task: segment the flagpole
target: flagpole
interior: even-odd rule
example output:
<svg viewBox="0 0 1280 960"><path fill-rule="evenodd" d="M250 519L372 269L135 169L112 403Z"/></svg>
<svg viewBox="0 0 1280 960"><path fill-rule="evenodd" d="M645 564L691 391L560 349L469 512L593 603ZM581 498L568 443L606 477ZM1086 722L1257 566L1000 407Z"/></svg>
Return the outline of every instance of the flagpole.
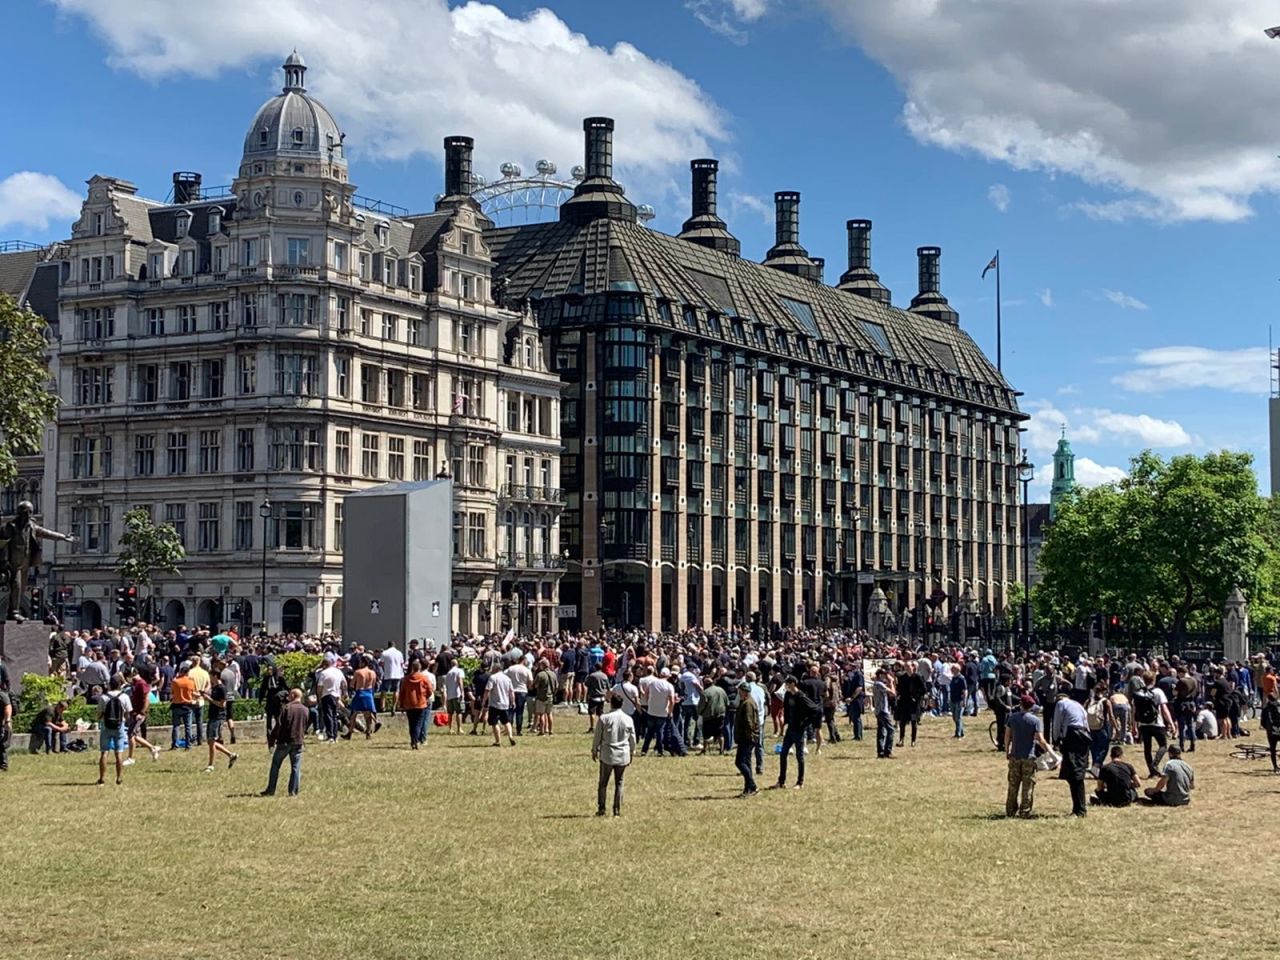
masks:
<svg viewBox="0 0 1280 960"><path fill-rule="evenodd" d="M1001 307L1001 268L1000 253L997 248L996 255L996 323L997 347L997 370L1002 374L1002 330Z"/></svg>

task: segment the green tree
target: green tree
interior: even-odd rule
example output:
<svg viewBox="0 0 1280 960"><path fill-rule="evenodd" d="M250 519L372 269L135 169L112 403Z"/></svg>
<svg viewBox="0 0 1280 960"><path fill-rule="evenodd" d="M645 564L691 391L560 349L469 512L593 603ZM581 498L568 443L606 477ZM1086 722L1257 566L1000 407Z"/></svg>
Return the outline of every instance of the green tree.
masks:
<svg viewBox="0 0 1280 960"><path fill-rule="evenodd" d="M1170 638L1181 638L1191 623L1209 623L1219 616L1228 593L1238 584L1255 603L1270 595L1276 567L1276 524L1265 500L1258 495L1251 455L1227 452L1165 460L1147 450L1132 460L1129 476L1118 483L1080 492L1061 505L1041 550L1040 565L1044 576L1036 605L1080 625L1094 612L1119 615L1130 625L1157 631Z"/></svg>
<svg viewBox="0 0 1280 960"><path fill-rule="evenodd" d="M32 310L20 308L10 295L0 293L0 485L7 485L15 479L17 471L16 457L39 452L44 426L55 416L58 402L56 395L49 389L50 373L45 360L48 344L45 335L46 321Z"/></svg>
<svg viewBox="0 0 1280 960"><path fill-rule="evenodd" d="M121 549L117 569L122 578L143 587L151 587L153 574L156 570L178 575L180 565L187 557L177 530L170 523L154 524L148 511L134 508L124 514L124 531L119 541Z"/></svg>

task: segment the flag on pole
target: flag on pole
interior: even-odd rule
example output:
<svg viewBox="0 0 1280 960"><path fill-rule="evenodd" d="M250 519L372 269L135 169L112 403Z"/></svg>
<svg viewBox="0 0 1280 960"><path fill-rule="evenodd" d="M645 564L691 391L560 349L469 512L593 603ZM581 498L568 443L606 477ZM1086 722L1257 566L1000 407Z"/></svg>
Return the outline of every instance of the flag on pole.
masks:
<svg viewBox="0 0 1280 960"><path fill-rule="evenodd" d="M993 269L998 269L999 265L999 254L994 255L981 273L981 278L985 279L986 274Z"/></svg>

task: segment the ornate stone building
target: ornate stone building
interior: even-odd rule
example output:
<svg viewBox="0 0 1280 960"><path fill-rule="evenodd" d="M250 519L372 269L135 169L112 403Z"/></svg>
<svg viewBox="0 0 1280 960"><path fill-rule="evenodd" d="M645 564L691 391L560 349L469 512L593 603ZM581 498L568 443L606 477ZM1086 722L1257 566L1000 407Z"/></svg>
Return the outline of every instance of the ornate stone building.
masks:
<svg viewBox="0 0 1280 960"><path fill-rule="evenodd" d="M528 311L507 309L494 299L488 219L470 198L470 140L446 140L446 188L431 214L417 215L359 197L349 175L344 136L328 110L304 90L305 66L296 53L284 63L285 87L258 110L245 135L239 174L228 189L203 190L199 174L177 173L167 202L144 199L127 180L95 175L65 251L55 372L63 403L56 429L56 525L81 537L78 547L57 552L61 580L79 584L83 623L113 619L114 562L125 511L140 507L179 529L190 556L180 577L159 576L154 607L166 626L229 620L238 606L245 621L288 632L341 629L342 500L347 492L383 482L425 480L446 473L454 477L455 629L498 630L514 616L542 629L554 629L560 571L559 389Z"/></svg>

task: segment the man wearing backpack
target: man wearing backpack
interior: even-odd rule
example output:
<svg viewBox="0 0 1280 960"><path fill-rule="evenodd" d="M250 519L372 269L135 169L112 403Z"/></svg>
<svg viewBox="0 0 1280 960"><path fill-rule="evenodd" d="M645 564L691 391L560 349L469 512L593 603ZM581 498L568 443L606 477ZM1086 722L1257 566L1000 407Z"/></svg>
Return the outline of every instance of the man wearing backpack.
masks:
<svg viewBox="0 0 1280 960"><path fill-rule="evenodd" d="M117 672L110 678L107 693L101 697L98 708L100 756L98 785L105 785L106 757L108 752L114 753L117 786L122 783L123 759L122 753L128 748L128 735L126 731L126 723L130 707L129 697L122 691L123 677Z"/></svg>
<svg viewBox="0 0 1280 960"><path fill-rule="evenodd" d="M1167 698L1162 690L1153 683L1154 675L1148 674L1144 677L1135 677L1133 703L1134 721L1142 744L1150 778L1160 777L1159 767L1168 749L1167 730L1173 727L1173 719L1169 709ZM1159 749L1153 758L1152 744L1158 745Z"/></svg>

